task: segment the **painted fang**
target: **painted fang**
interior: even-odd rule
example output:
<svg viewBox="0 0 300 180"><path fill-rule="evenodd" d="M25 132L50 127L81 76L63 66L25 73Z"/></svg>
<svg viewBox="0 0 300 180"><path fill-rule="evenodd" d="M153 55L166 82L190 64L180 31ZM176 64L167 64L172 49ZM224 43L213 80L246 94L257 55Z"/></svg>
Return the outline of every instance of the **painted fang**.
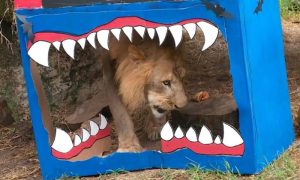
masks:
<svg viewBox="0 0 300 180"><path fill-rule="evenodd" d="M70 159L77 156L80 156L81 153L87 149L91 148L95 143L104 140L104 142L106 142L105 138L110 136L110 129L108 126L106 119L103 115L99 114L99 120L97 120L97 122L93 120L88 121L89 126L90 126L89 130L82 128L78 132L72 133L68 133L62 129L56 128L55 138L54 141L51 146L53 156L60 159ZM73 141L72 139L71 137L73 137Z"/></svg>
<svg viewBox="0 0 300 180"><path fill-rule="evenodd" d="M103 29L102 30L100 26L99 29L81 36L76 36L68 35L65 40L46 39L42 40L40 37L39 40L34 42L29 48L28 53L29 57L41 65L45 66L49 66L48 58L49 50L52 45L58 50L60 50L60 46L62 45L65 52L73 59L75 58L75 53L74 53L77 42L83 50L87 40L92 47L97 48L96 42L98 42L103 49L109 50L108 43L109 35L112 34L118 41L120 38L120 34L122 30L129 40L132 41L132 34L134 29L143 39L146 31L151 39L153 39L156 33L159 39L159 45L163 44L167 33L170 32L173 37L175 43L175 47L179 46L183 38L183 30L185 29L191 39L195 36L197 26L202 29L205 38L205 42L202 51L208 49L217 39L219 30L212 24L202 20L192 20L196 22L190 22L183 24L167 25L159 24L155 25L158 27L146 27L138 25L136 26L132 26L114 27L112 22L112 29ZM59 39L63 39L64 34L58 34L57 32L57 36L63 36ZM138 21L145 22L141 19L138 19ZM39 33L34 36L38 37Z"/></svg>
<svg viewBox="0 0 300 180"><path fill-rule="evenodd" d="M210 132L206 126L203 126L200 132L199 137L199 142L203 144L209 144L213 143L213 141L212 136Z"/></svg>
<svg viewBox="0 0 300 180"><path fill-rule="evenodd" d="M167 122L162 129L161 134L161 138L166 141L168 141L172 139L173 137L173 131L169 123L170 122Z"/></svg>

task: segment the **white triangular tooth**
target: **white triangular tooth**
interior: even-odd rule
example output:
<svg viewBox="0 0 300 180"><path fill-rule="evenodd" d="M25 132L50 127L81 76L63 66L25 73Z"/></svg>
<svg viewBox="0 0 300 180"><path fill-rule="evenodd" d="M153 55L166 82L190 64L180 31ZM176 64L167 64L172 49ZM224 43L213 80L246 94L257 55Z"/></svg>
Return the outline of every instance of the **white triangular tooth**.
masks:
<svg viewBox="0 0 300 180"><path fill-rule="evenodd" d="M190 39L194 39L193 38L196 32L196 24L194 23L187 23L189 24L185 24L184 27L187 31L189 35Z"/></svg>
<svg viewBox="0 0 300 180"><path fill-rule="evenodd" d="M85 142L89 139L90 135L88 131L86 129L82 128L82 142Z"/></svg>
<svg viewBox="0 0 300 180"><path fill-rule="evenodd" d="M106 128L108 123L106 117L101 114L100 116L101 118L100 125L99 126L101 130L105 129Z"/></svg>
<svg viewBox="0 0 300 180"><path fill-rule="evenodd" d="M222 141L225 146L229 147L233 147L238 145L243 144L243 140L237 130L231 126L226 123L223 122L223 129L224 133L223 137L223 141Z"/></svg>
<svg viewBox="0 0 300 180"><path fill-rule="evenodd" d="M111 29L111 30L112 33L119 42L120 38L121 29Z"/></svg>
<svg viewBox="0 0 300 180"><path fill-rule="evenodd" d="M159 38L159 45L160 45L164 42L168 29L167 27L161 26L162 27L157 27L156 30L157 33Z"/></svg>
<svg viewBox="0 0 300 180"><path fill-rule="evenodd" d="M94 136L99 132L99 127L94 121L90 121L90 123L91 135Z"/></svg>
<svg viewBox="0 0 300 180"><path fill-rule="evenodd" d="M125 26L127 27L123 27L122 29L125 34L132 43L132 34L133 28L131 27Z"/></svg>
<svg viewBox="0 0 300 180"><path fill-rule="evenodd" d="M145 32L145 30L146 28L142 26L136 26L138 27L134 27L134 28L142 38L144 38Z"/></svg>
<svg viewBox="0 0 300 180"><path fill-rule="evenodd" d="M77 146L81 144L81 138L77 135L75 135L74 142L74 146Z"/></svg>
<svg viewBox="0 0 300 180"><path fill-rule="evenodd" d="M153 39L155 35L155 29L153 28L147 28L147 31L150 38Z"/></svg>
<svg viewBox="0 0 300 180"><path fill-rule="evenodd" d="M218 28L211 24L207 22L201 21L203 22L198 22L197 24L202 30L204 34L205 42L203 47L202 50L203 51L210 47L212 45L213 45L216 40L218 36L218 32L219 32Z"/></svg>
<svg viewBox="0 0 300 180"><path fill-rule="evenodd" d="M62 153L66 153L70 151L73 147L73 145L71 137L64 131L58 128L56 128L55 137L54 141L51 147L57 151L61 152Z"/></svg>
<svg viewBox="0 0 300 180"><path fill-rule="evenodd" d="M197 136L195 130L191 127L190 127L187 132L186 134L186 138L190 141L192 142L196 142L197 140Z"/></svg>
<svg viewBox="0 0 300 180"><path fill-rule="evenodd" d="M96 33L94 32L90 34L89 34L87 38L88 42L96 49L96 45L95 41Z"/></svg>
<svg viewBox="0 0 300 180"><path fill-rule="evenodd" d="M215 144L221 144L221 140L220 136L217 136L214 141Z"/></svg>
<svg viewBox="0 0 300 180"><path fill-rule="evenodd" d="M100 30L97 34L97 38L100 44L104 49L109 50L108 44L109 30Z"/></svg>
<svg viewBox="0 0 300 180"><path fill-rule="evenodd" d="M173 25L175 26L170 26L169 29L172 35L175 42L175 47L177 47L180 43L181 42L183 33L182 32L183 29L181 25Z"/></svg>
<svg viewBox="0 0 300 180"><path fill-rule="evenodd" d="M60 50L61 42L57 41L56 41L52 43L55 48L59 51Z"/></svg>
<svg viewBox="0 0 300 180"><path fill-rule="evenodd" d="M183 132L180 127L178 127L175 132L175 137L179 139L183 138L184 136Z"/></svg>
<svg viewBox="0 0 300 180"><path fill-rule="evenodd" d="M86 38L82 38L77 41L83 50L85 48L86 40Z"/></svg>
<svg viewBox="0 0 300 180"><path fill-rule="evenodd" d="M68 39L66 41L65 39L62 43L64 49L67 54L73 59L74 59L74 54L75 46L76 42L74 40Z"/></svg>
<svg viewBox="0 0 300 180"><path fill-rule="evenodd" d="M28 51L28 55L31 56L29 57L38 63L44 66L47 66L48 68L48 57L49 51L51 44L51 43L44 41L38 41L32 45Z"/></svg>
<svg viewBox="0 0 300 180"><path fill-rule="evenodd" d="M204 125L201 129L199 136L199 139L198 139L200 143L205 144L209 144L213 143L213 141L211 133L209 129L205 126Z"/></svg>
<svg viewBox="0 0 300 180"><path fill-rule="evenodd" d="M162 139L166 141L168 141L172 139L174 135L173 132L173 131L168 121L163 127L161 131L161 135L160 133Z"/></svg>

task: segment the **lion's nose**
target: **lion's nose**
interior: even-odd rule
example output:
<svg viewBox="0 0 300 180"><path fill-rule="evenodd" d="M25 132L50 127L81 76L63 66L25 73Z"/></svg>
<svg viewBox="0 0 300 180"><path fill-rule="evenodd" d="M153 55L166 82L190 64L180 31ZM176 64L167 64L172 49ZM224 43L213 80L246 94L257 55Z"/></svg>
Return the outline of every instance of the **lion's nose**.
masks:
<svg viewBox="0 0 300 180"><path fill-rule="evenodd" d="M176 110L177 109L180 109L184 107L186 105L181 106L175 105Z"/></svg>
<svg viewBox="0 0 300 180"><path fill-rule="evenodd" d="M187 102L187 98L182 98L184 99L180 99L182 100L180 101L175 104L175 108L179 109L184 107L185 105L186 107Z"/></svg>

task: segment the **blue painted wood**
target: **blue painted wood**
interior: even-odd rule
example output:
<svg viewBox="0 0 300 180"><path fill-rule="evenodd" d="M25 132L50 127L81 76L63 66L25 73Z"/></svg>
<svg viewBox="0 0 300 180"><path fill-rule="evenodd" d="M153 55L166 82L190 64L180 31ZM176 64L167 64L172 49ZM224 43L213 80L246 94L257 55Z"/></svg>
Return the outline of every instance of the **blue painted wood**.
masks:
<svg viewBox="0 0 300 180"><path fill-rule="evenodd" d="M274 1L269 1L264 3L262 12L257 15L248 13L254 6L252 3L246 2L241 7L245 12L241 19L244 19L244 37L248 39L244 43L245 60L248 62L248 80L251 88L249 94L252 100L253 125L255 129L255 139L256 167L257 171L262 170L265 166L285 150L293 140L294 136L290 106L288 89L286 68L285 64L282 31L280 20L279 7L278 2Z"/></svg>
<svg viewBox="0 0 300 180"><path fill-rule="evenodd" d="M240 157L199 155L187 149L177 151L169 154L165 154L153 151L148 151L140 153L115 153L105 158L95 157L86 161L78 162L70 162L56 159L51 155L47 133L42 124L41 115L37 94L35 90L30 72L29 59L26 46L28 38L22 29L21 22L17 21L24 71L28 92L32 120L36 142L43 178L48 179L58 178L62 175L81 176L108 172L115 169L134 170L152 168L186 168L191 164L196 164L205 169L226 170L224 162L228 162L233 171L245 174L254 174L259 172L267 165L275 159L292 143L294 139L289 98L285 63L284 58L283 44L278 3L277 1L265 1L263 5L263 11L256 14L254 13L257 3L256 1L239 1L235 0L223 1L209 1L219 4L234 16L229 19L217 17L212 11L206 9L200 1L192 0L179 2L151 2L124 4L101 4L92 6L49 9L21 10L16 11L17 15L25 15L27 21L32 23L33 33L49 31L56 32L62 32L75 35L83 34L98 26L109 22L117 17L128 16L136 16L151 21L162 23L176 23L186 19L195 18L201 18L209 20L218 26L227 41L230 60L230 68L233 79L234 96L238 104L241 135L245 144L245 154Z"/></svg>

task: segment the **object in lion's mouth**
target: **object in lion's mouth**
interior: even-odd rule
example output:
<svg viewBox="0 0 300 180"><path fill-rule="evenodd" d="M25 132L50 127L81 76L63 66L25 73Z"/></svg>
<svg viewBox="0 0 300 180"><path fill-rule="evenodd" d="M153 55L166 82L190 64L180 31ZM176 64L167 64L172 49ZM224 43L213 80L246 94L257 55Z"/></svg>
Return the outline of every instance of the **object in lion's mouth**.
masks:
<svg viewBox="0 0 300 180"><path fill-rule="evenodd" d="M162 152L169 153L181 149L187 148L198 154L215 155L224 155L241 156L244 152L244 141L241 136L239 131L238 116L238 110L234 98L231 96L223 95L225 96L216 97L200 102L189 102L185 108L178 110L172 111L172 116L170 121L165 124L161 132L161 138L162 136L161 144Z"/></svg>
<svg viewBox="0 0 300 180"><path fill-rule="evenodd" d="M209 93L206 91L201 91L197 93L193 96L192 100L196 102L200 102L208 99L209 97Z"/></svg>

